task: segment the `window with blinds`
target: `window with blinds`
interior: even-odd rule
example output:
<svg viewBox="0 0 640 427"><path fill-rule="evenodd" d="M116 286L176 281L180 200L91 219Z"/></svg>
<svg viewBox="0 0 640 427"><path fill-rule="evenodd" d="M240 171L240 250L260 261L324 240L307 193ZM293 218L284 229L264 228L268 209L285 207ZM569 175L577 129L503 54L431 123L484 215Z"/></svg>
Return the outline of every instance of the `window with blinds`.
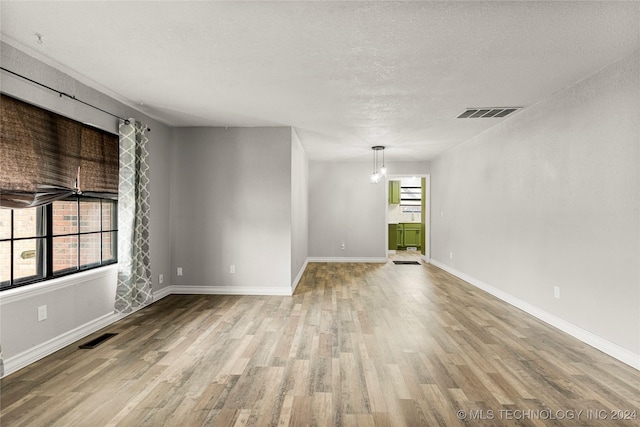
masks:
<svg viewBox="0 0 640 427"><path fill-rule="evenodd" d="M0 131L0 158L2 162L0 169L0 290L13 288L110 264L117 263L117 203L119 162L118 157L118 137L114 135L7 96L2 95L0 101L1 126Z"/></svg>
<svg viewBox="0 0 640 427"><path fill-rule="evenodd" d="M402 186L400 193L400 204L401 212L406 213L421 213L422 191L421 186Z"/></svg>

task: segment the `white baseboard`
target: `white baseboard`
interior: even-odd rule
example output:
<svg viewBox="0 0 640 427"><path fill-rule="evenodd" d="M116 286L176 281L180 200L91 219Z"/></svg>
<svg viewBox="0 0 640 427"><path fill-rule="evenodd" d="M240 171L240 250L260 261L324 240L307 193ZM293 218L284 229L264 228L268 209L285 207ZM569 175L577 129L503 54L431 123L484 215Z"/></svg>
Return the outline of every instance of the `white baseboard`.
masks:
<svg viewBox="0 0 640 427"><path fill-rule="evenodd" d="M64 333L47 341L10 358L3 360L4 366L4 377L25 367L61 349L90 335L99 330L119 321L145 307L139 307L128 313L122 313L112 312L93 320L70 331ZM165 295L164 290L154 294L154 302L171 294L167 291Z"/></svg>
<svg viewBox="0 0 640 427"><path fill-rule="evenodd" d="M597 349L634 368L640 370L640 355L635 353L564 320L541 309L525 301L519 299L503 291L455 269L437 260L431 259L430 263L480 289L518 308L552 326Z"/></svg>
<svg viewBox="0 0 640 427"><path fill-rule="evenodd" d="M359 257L361 258L353 257L309 257L308 260L309 263L385 263L389 261L386 257Z"/></svg>
<svg viewBox="0 0 640 427"><path fill-rule="evenodd" d="M426 261L475 286L551 325L621 361L636 369L640 370L640 355L634 353L540 309L503 291L465 274L434 259ZM167 286L154 293L154 302L172 294L207 294L230 295L265 295L288 296L292 295L300 280L309 262L358 262L381 263L387 262L387 258L308 258L290 288L284 287L238 287L216 286L187 286L177 285ZM135 312L124 314L112 312L10 358L4 360L4 376L8 375L107 326Z"/></svg>
<svg viewBox="0 0 640 427"><path fill-rule="evenodd" d="M307 258L304 263L297 275L292 284L291 292L291 296L294 293L305 271L309 261Z"/></svg>
<svg viewBox="0 0 640 427"><path fill-rule="evenodd" d="M4 359L4 377L59 350L105 327L125 317L125 315L113 312L107 314L45 342L35 346L25 351L10 358Z"/></svg>
<svg viewBox="0 0 640 427"><path fill-rule="evenodd" d="M170 295L171 295L171 286L165 286L165 287L156 292L153 293L153 300L154 302L159 300Z"/></svg>
<svg viewBox="0 0 640 427"><path fill-rule="evenodd" d="M21 369L61 349L90 335L95 332L112 324L143 308L140 307L130 313L123 313L111 312L69 331L62 334L12 357L3 360L4 372L4 377ZM232 287L212 286L166 286L153 294L153 302L157 301L172 294L209 294L232 295L280 295L289 296L293 293L291 288ZM16 298L6 298L3 302L8 303L24 296L20 295ZM296 286L306 267L306 263L296 280Z"/></svg>
<svg viewBox="0 0 640 427"><path fill-rule="evenodd" d="M218 295L261 295L284 296L292 296L292 291L291 287L258 287L236 286L210 286L206 285L202 286L194 285L172 285L170 294L195 294Z"/></svg>

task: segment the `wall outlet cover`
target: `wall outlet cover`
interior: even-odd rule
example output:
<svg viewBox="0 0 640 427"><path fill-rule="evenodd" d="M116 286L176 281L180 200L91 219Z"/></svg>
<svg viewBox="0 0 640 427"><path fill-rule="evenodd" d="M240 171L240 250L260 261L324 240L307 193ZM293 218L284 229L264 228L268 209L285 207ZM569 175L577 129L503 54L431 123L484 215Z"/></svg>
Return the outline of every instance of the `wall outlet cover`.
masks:
<svg viewBox="0 0 640 427"><path fill-rule="evenodd" d="M38 320L39 322L47 319L47 306L45 305L38 307Z"/></svg>

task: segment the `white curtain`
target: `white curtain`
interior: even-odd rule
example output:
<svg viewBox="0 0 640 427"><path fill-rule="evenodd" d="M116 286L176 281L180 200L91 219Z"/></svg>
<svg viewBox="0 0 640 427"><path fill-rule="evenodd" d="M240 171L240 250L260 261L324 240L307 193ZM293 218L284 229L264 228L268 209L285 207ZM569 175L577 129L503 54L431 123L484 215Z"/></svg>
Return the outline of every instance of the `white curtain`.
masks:
<svg viewBox="0 0 640 427"><path fill-rule="evenodd" d="M148 139L146 135L147 126L133 119L121 121L119 129L120 139L120 159L119 182L118 211L118 279L115 306L115 310L122 313L130 312L137 308L151 303L153 299L151 283L149 232L150 221L148 152L147 147Z"/></svg>

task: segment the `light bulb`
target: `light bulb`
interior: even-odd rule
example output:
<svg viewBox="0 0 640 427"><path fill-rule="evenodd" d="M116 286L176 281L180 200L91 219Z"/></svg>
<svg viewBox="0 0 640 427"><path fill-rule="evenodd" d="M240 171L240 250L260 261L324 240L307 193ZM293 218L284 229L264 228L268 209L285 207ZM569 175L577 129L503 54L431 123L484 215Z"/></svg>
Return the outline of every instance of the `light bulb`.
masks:
<svg viewBox="0 0 640 427"><path fill-rule="evenodd" d="M387 172L387 170L386 166L383 165L380 170L380 174L383 176L386 176Z"/></svg>

